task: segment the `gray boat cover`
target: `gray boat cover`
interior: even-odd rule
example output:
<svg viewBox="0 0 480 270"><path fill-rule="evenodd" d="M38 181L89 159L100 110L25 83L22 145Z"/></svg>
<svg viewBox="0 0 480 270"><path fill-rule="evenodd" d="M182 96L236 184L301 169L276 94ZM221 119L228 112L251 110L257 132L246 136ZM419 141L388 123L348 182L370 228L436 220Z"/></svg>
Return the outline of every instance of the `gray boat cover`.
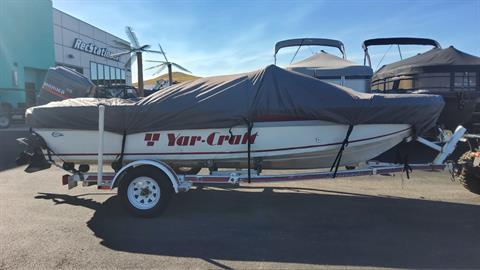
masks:
<svg viewBox="0 0 480 270"><path fill-rule="evenodd" d="M342 76L351 77L365 77L369 78L373 75L373 71L370 67L357 64L353 62L325 52L321 52L313 55L307 58L292 64L286 67L286 69L298 72L312 76L317 77L321 77L323 76L328 77L333 76L338 77Z"/></svg>
<svg viewBox="0 0 480 270"><path fill-rule="evenodd" d="M480 71L480 58L463 52L454 48L455 47L451 46L444 49L438 48L434 48L426 52L391 64L385 65L375 73L372 79L374 81L387 78L404 75L411 75L428 72L442 72L446 71L450 72L455 71L455 68L461 71L473 70Z"/></svg>
<svg viewBox="0 0 480 270"><path fill-rule="evenodd" d="M434 126L444 104L443 99L435 95L386 95L361 93L333 84L327 83L309 76L270 65L265 68L248 73L233 75L203 78L169 87L137 102L117 99L105 99L83 98L65 100L31 108L26 111L27 123L34 128L46 128L92 130L98 130L98 104L105 104L105 129L112 132L129 134L133 133L163 130L214 128L227 128L239 125L245 125L249 122L299 120L323 120L347 125L370 124L392 124L399 123L412 125L418 135Z"/></svg>
<svg viewBox="0 0 480 270"><path fill-rule="evenodd" d="M62 66L56 66L48 69L45 79L40 92L38 104L41 105L54 101L87 96L95 86L88 78L73 70Z"/></svg>

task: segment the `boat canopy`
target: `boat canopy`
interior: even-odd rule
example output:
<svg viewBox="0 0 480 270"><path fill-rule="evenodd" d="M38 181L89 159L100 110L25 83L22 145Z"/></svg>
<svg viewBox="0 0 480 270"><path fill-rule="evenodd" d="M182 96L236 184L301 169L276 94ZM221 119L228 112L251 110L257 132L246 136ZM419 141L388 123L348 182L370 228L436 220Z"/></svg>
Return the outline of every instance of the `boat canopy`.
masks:
<svg viewBox="0 0 480 270"><path fill-rule="evenodd" d="M440 44L435 40L426 38L404 37L394 37L390 38L379 38L366 40L362 43L362 47L364 51L364 65L366 65L368 60L368 65L371 66L371 60L370 55L368 51L368 46L387 45L398 45L396 46L405 45L422 45L427 46L429 45L435 48L441 48ZM400 48L399 49L400 56L401 55Z"/></svg>
<svg viewBox="0 0 480 270"><path fill-rule="evenodd" d="M434 48L426 52L391 64L385 65L374 74L372 81L399 76L413 75L423 73L450 72L461 71L459 72L480 71L480 58L463 52L451 46L444 49L438 48Z"/></svg>
<svg viewBox="0 0 480 270"><path fill-rule="evenodd" d="M436 48L441 48L440 44L435 40L426 38L422 38L402 37L396 37L392 38L380 38L365 40L362 45L363 50L368 50L368 46L379 45L430 45Z"/></svg>
<svg viewBox="0 0 480 270"><path fill-rule="evenodd" d="M30 108L26 113L27 124L34 128L44 128L90 130L98 130L98 105L105 104L105 130L112 132L129 134L133 133L166 130L176 130L210 128L227 128L241 125L246 126L252 123L266 121L322 120L344 125L375 124L411 124L418 135L434 126L444 104L443 100L440 96L432 95L372 94L360 93L344 87L324 82L309 76L283 69L274 65L270 65L262 69L247 73L203 78L171 86L136 102L126 100L85 98L64 100Z"/></svg>
<svg viewBox="0 0 480 270"><path fill-rule="evenodd" d="M319 78L320 77L329 77L340 76L360 78L365 77L369 78L373 75L373 71L370 67L356 64L356 63L322 51L302 60L287 66L286 69L298 72Z"/></svg>
<svg viewBox="0 0 480 270"><path fill-rule="evenodd" d="M283 48L289 47L300 46L298 47L305 46L310 46L312 45L317 46L321 46L334 47L340 50L343 58L346 59L346 53L344 45L341 41L337 40L322 38L298 38L296 39L292 39L284 40L280 41L275 44L275 50L274 55L275 63L276 65L276 56L279 50Z"/></svg>

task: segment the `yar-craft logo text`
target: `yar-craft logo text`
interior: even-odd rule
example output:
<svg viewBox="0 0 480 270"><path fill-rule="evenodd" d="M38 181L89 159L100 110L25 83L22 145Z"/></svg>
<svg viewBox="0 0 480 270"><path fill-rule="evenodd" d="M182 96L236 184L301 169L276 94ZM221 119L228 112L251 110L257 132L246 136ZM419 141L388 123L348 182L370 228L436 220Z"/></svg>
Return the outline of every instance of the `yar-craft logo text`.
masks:
<svg viewBox="0 0 480 270"><path fill-rule="evenodd" d="M220 134L220 132L211 132L208 136L204 137L196 135L186 136L179 133L168 133L162 136L166 137L168 146L194 146L198 144L207 144L211 146L232 145L244 145L248 144L249 140L248 133L237 135L232 134L224 135ZM161 133L146 133L144 139L148 147L149 146L154 146L155 142L159 141L161 137ZM259 133L254 133L250 135L250 144L254 144L257 137Z"/></svg>

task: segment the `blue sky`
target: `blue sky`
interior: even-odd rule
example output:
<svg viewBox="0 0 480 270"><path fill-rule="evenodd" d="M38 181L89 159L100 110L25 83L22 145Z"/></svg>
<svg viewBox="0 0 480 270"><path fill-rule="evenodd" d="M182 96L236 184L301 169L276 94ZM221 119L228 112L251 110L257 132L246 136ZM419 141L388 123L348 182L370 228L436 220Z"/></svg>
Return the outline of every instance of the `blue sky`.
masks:
<svg viewBox="0 0 480 270"><path fill-rule="evenodd" d="M105 1L89 0L53 0L53 6L59 9L122 38L126 39L125 25L133 26L141 44L150 44L154 50L161 43L170 60L178 63L192 71L196 75L205 76L243 72L260 68L273 62L273 49L275 42L284 39L303 37L322 37L342 40L346 47L348 58L359 63L363 61L362 41L369 38L399 36L426 37L436 39L444 47L452 45L465 52L480 56L480 0L467 0L445 1L438 0L422 1L382 1L378 0L358 1L349 0L327 1L300 0L296 1L199 1L109 0ZM382 64L399 59L397 51L386 46L372 48L374 68L382 56L386 55ZM280 64L288 64L295 51L286 49L280 57ZM426 49L413 46L401 49L404 55L412 55ZM308 56L320 48L302 48L296 59ZM161 60L161 55L149 54L143 58ZM146 72L146 78L151 77L151 72Z"/></svg>

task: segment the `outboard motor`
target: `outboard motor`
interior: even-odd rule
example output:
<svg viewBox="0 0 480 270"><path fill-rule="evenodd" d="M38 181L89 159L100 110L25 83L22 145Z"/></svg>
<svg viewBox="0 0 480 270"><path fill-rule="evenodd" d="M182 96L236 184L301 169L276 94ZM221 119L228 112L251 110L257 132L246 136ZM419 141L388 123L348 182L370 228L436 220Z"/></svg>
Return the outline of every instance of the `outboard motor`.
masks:
<svg viewBox="0 0 480 270"><path fill-rule="evenodd" d="M71 98L84 97L89 95L96 86L86 77L76 71L62 66L49 68L44 82L41 89L37 105L42 105L53 101L57 101Z"/></svg>

